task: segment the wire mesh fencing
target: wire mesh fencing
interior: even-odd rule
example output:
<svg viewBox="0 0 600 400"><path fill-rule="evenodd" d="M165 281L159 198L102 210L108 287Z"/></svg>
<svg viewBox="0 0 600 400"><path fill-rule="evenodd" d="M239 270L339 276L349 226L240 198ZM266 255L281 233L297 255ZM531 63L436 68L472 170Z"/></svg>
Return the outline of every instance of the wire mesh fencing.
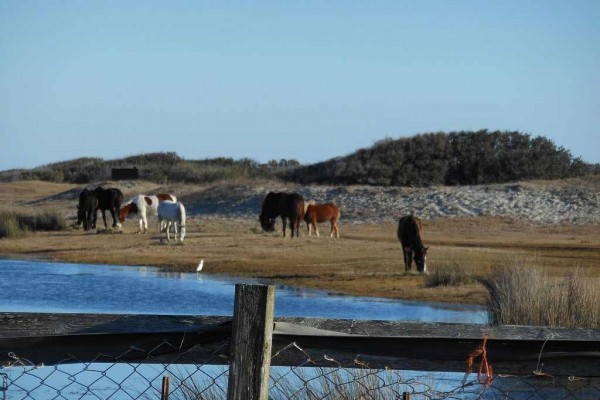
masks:
<svg viewBox="0 0 600 400"><path fill-rule="evenodd" d="M600 378L558 377L540 373L532 373L528 375L514 375L492 374L490 380L481 372L437 372L398 370L386 368L370 368L360 355L356 355L351 362L340 362L327 354L316 355L301 348L295 343L291 343L273 354L273 362L287 352L301 353L306 357L304 362L292 367L273 367L271 371L270 399L325 399L330 400L365 399L381 400L390 399L498 399L509 400L568 399L595 400L600 399ZM468 355L465 355L465 371L468 367ZM314 366L323 364L328 362L332 367Z"/></svg>
<svg viewBox="0 0 600 400"><path fill-rule="evenodd" d="M179 347L168 342L164 342L154 348L147 350L132 346L128 351L117 355L100 354L93 360L84 362L68 355L61 361L53 365L35 364L15 354L9 354L13 361L0 367L0 376L2 384L0 388L0 399L30 399L34 400L61 399L160 399L163 387L163 377L170 376L168 392L172 399L226 399L228 367L221 359L220 355L228 344L223 344L202 364L177 363L177 356L174 362L165 363L159 358L167 351L175 352L183 358L191 349L181 352ZM139 362L130 361L131 353L135 353Z"/></svg>
<svg viewBox="0 0 600 400"><path fill-rule="evenodd" d="M273 352L268 398L275 400L295 399L326 400L367 399L511 399L517 400L542 399L569 399L596 400L600 398L600 378L585 378L572 376L560 377L539 373L518 376L514 375L493 374L489 380L480 372L435 372L396 370L388 368L371 368L361 355L350 354L341 361L325 353L304 350L294 342ZM37 399L161 399L163 376L171 377L167 398L186 400L214 400L227 398L229 367L222 355L229 345L224 343L202 364L187 363L187 357L194 348L183 351L178 346L165 342L154 348L146 350L135 347L119 355L99 354L94 360L83 362L70 356L55 365L34 364L16 354L9 354L12 361L0 367L0 400ZM289 352L302 356L304 361L292 366L279 366L278 361ZM159 355L164 355L167 349L177 353L174 362L164 363ZM146 355L139 363L130 361L131 353Z"/></svg>

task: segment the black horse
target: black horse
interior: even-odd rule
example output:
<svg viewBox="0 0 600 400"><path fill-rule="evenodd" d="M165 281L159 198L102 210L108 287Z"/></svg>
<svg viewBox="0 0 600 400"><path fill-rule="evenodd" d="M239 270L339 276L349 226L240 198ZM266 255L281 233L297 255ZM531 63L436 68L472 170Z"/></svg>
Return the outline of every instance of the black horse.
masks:
<svg viewBox="0 0 600 400"><path fill-rule="evenodd" d="M118 188L112 188L104 189L101 187L97 187L94 191L98 200L98 205L96 211L101 209L105 228L107 228L107 224L106 220L105 211L109 210L113 219L113 228L121 226L118 219L118 214L123 202L123 194ZM94 226L95 224L97 211L94 214Z"/></svg>
<svg viewBox="0 0 600 400"><path fill-rule="evenodd" d="M83 222L84 230L88 231L87 230L95 228L96 222L96 211L98 207L98 200L96 192L85 189L80 193L79 202L77 208L77 226Z"/></svg>
<svg viewBox="0 0 600 400"><path fill-rule="evenodd" d="M421 235L422 229L421 224L421 220L413 215L401 217L398 226L397 235L403 251L405 266L405 271L410 271L414 254L414 260L418 271L422 273L426 273L426 254L428 248L424 246Z"/></svg>
<svg viewBox="0 0 600 400"><path fill-rule="evenodd" d="M262 229L267 232L274 231L274 224L277 216L281 216L283 227L283 235L285 238L286 232L286 227L287 219L290 218L291 237L294 238L294 230L297 237L299 233L299 226L304 216L304 200L302 196L296 193L269 192L263 202L262 211L259 217Z"/></svg>

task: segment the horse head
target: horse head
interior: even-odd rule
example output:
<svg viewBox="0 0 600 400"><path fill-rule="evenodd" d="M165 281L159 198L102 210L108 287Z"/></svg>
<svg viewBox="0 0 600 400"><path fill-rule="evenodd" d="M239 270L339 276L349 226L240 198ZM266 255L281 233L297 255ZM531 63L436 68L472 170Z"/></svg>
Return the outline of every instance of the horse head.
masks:
<svg viewBox="0 0 600 400"><path fill-rule="evenodd" d="M263 231L267 232L271 232L275 230L274 226L275 220L266 216L262 214L259 216L259 220L261 224Z"/></svg>
<svg viewBox="0 0 600 400"><path fill-rule="evenodd" d="M119 209L118 216L119 221L124 224L125 219L130 213L133 214L137 214L139 210L135 203L129 203Z"/></svg>
<svg viewBox="0 0 600 400"><path fill-rule="evenodd" d="M419 248L415 249L414 258L415 264L416 262L417 271L424 273L426 272L426 255L428 248L429 247L423 247Z"/></svg>

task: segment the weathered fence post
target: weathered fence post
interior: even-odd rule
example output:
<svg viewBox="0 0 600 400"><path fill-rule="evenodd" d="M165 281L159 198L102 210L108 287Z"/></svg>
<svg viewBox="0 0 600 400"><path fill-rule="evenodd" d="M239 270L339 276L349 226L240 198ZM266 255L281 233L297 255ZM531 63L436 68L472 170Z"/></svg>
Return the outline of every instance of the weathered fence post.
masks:
<svg viewBox="0 0 600 400"><path fill-rule="evenodd" d="M275 286L238 284L235 291L232 333L230 349L231 359L228 384L228 400L268 400L268 394L271 356L273 324L274 298Z"/></svg>

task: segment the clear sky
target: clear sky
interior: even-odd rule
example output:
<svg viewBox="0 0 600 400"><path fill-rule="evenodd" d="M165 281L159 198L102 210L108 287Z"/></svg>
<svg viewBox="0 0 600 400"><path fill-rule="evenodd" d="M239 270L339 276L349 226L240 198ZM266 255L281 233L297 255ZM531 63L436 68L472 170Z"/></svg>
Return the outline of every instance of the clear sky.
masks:
<svg viewBox="0 0 600 400"><path fill-rule="evenodd" d="M174 151L184 158L248 157L264 163L271 159L294 158L306 164L353 152L386 137L396 138L434 131L471 130L513 130L547 137L588 162L600 162L600 1L503 0L499 1L259 1L255 2L189 1L49 1L0 0L0 170L33 166L85 156L109 159L153 151Z"/></svg>

